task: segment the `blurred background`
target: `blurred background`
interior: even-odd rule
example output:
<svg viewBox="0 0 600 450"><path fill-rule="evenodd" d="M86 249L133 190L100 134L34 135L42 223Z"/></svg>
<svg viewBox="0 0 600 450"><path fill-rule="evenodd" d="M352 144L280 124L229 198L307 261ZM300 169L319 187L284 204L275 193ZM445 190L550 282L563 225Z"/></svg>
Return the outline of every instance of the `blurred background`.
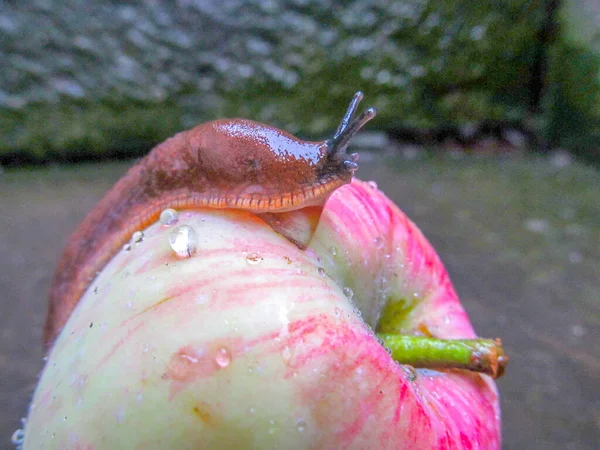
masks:
<svg viewBox="0 0 600 450"><path fill-rule="evenodd" d="M129 1L71 0L0 0L0 395L0 448L11 448L10 435L19 427L42 366L41 330L52 272L69 233L136 158L173 133L219 117L246 117L276 126L304 138L322 139L332 134L354 91L364 90L366 105L378 108L378 116L352 144L361 152L360 178L373 180L422 228L442 257L479 335L503 338L511 363L500 381L505 448L598 449L600 438L600 117L600 3L596 0L366 0L346 1L176 0Z"/></svg>

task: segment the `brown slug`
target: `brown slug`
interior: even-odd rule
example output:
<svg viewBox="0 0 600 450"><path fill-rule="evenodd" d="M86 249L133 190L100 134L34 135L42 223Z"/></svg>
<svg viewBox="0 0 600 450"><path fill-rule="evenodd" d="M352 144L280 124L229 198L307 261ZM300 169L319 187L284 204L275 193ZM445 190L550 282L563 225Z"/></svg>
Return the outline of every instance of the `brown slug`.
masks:
<svg viewBox="0 0 600 450"><path fill-rule="evenodd" d="M323 204L333 191L350 181L358 166L356 154L347 155L345 151L350 140L376 113L372 107L352 120L363 94L357 91L333 138L320 142L303 141L281 130L249 120L241 119L222 119L199 125L190 130L179 133L160 144L134 166L111 189L83 221L71 237L59 262L50 292L49 307L44 330L44 345L49 349L83 294L97 274L130 239L135 231L144 229L158 219L165 208L188 209L201 207L242 209L258 213L278 213Z"/></svg>

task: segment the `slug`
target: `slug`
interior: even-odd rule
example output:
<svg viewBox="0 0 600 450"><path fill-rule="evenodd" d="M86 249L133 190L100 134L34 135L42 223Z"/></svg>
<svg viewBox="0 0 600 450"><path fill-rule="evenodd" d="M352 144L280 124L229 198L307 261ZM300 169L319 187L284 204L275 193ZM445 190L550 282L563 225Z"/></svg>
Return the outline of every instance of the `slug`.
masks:
<svg viewBox="0 0 600 450"><path fill-rule="evenodd" d="M157 220L164 209L173 208L180 210L200 207L241 209L257 213L277 213L295 210L310 206L322 206L332 192L350 181L358 167L356 154L347 155L345 151L351 138L376 114L371 107L352 120L363 95L357 91L333 138L320 142L303 141L285 132L270 126L244 119L222 119L199 125L190 130L179 133L160 144L134 166L111 189L83 221L68 242L61 258L50 290L49 307L44 330L44 345L49 349L81 297L97 274L128 241L136 230L142 230Z"/></svg>

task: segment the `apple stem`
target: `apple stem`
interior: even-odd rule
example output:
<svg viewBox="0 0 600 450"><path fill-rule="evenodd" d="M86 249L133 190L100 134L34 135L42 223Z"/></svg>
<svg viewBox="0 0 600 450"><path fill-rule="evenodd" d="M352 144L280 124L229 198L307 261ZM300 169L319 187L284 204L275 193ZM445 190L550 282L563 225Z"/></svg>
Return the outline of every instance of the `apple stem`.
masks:
<svg viewBox="0 0 600 450"><path fill-rule="evenodd" d="M487 374L497 379L502 376L509 359L504 353L500 339L442 339L430 337L377 333L378 336L391 351L392 358L402 364L406 364L418 368L440 369L445 368L464 369Z"/></svg>

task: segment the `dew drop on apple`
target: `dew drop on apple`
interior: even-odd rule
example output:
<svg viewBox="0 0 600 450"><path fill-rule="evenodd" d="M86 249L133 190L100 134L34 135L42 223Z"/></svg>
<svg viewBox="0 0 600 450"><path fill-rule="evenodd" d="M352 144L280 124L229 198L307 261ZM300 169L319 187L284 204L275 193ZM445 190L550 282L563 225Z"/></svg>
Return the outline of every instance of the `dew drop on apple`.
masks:
<svg viewBox="0 0 600 450"><path fill-rule="evenodd" d="M276 422L274 420L270 420L269 422L271 426L269 427L268 432L269 435L273 435L277 433L278 429L276 426Z"/></svg>
<svg viewBox="0 0 600 450"><path fill-rule="evenodd" d="M404 372L405 379L409 381L415 381L418 375L417 371L413 366L405 364L406 365L402 365L402 368Z"/></svg>
<svg viewBox="0 0 600 450"><path fill-rule="evenodd" d="M335 246L331 246L329 249L329 251L331 254L331 255L335 257L337 254L337 248Z"/></svg>
<svg viewBox="0 0 600 450"><path fill-rule="evenodd" d="M167 209L166 209L161 212L159 220L162 225L169 226L174 224L178 221L178 217L179 215L177 211L173 209L169 208Z"/></svg>
<svg viewBox="0 0 600 450"><path fill-rule="evenodd" d="M326 276L326 272L324 268L322 267L318 267L317 271L320 276Z"/></svg>
<svg viewBox="0 0 600 450"><path fill-rule="evenodd" d="M288 346L284 346L281 352L281 355L284 361L289 361L291 357L291 350Z"/></svg>
<svg viewBox="0 0 600 450"><path fill-rule="evenodd" d="M24 441L25 435L25 433L23 429L19 428L20 429L15 430L11 437L11 443L18 446L22 445Z"/></svg>
<svg viewBox="0 0 600 450"><path fill-rule="evenodd" d="M305 431L307 427L307 422L301 419L296 422L296 429L301 433Z"/></svg>
<svg viewBox="0 0 600 450"><path fill-rule="evenodd" d="M124 251L130 251L131 249L131 245L128 243L124 245L123 248Z"/></svg>
<svg viewBox="0 0 600 450"><path fill-rule="evenodd" d="M259 253L255 253L253 252L254 253L249 253L246 257L246 262L250 265L256 265L262 262L264 259Z"/></svg>
<svg viewBox="0 0 600 450"><path fill-rule="evenodd" d="M219 349L218 348L215 358L215 360L218 366L222 368L226 368L231 362L231 355L228 349L224 347L223 347Z"/></svg>
<svg viewBox="0 0 600 450"><path fill-rule="evenodd" d="M144 233L143 232L138 230L139 231L135 231L132 235L131 242L134 243L138 243L142 242L144 237Z"/></svg>
<svg viewBox="0 0 600 450"><path fill-rule="evenodd" d="M196 252L197 244L197 237L196 232L190 225L181 225L173 230L170 235L169 242L172 249L179 257L191 257Z"/></svg>
<svg viewBox="0 0 600 450"><path fill-rule="evenodd" d="M121 424L124 422L126 414L124 406L121 406L115 415L117 423Z"/></svg>
<svg viewBox="0 0 600 450"><path fill-rule="evenodd" d="M352 300L354 296L354 294L353 290L349 287L344 287L343 290L344 295L350 300Z"/></svg>

